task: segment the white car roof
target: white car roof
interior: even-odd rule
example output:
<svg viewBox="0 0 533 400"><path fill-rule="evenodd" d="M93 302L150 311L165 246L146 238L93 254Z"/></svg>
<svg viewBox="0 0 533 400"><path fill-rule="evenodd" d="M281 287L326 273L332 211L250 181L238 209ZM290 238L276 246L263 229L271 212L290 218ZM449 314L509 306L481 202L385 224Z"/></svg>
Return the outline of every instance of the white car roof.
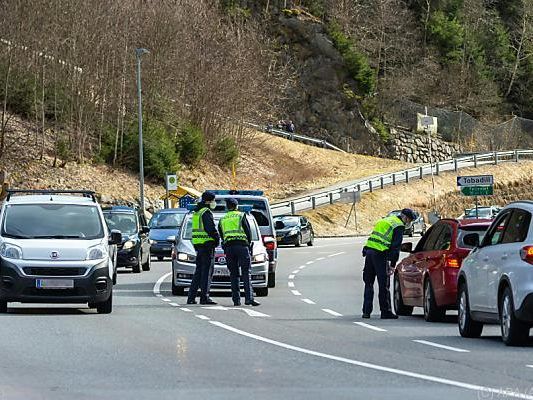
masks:
<svg viewBox="0 0 533 400"><path fill-rule="evenodd" d="M90 197L74 196L56 195L45 194L41 195L30 195L12 196L5 204L44 204L55 203L62 204L91 205L98 205Z"/></svg>

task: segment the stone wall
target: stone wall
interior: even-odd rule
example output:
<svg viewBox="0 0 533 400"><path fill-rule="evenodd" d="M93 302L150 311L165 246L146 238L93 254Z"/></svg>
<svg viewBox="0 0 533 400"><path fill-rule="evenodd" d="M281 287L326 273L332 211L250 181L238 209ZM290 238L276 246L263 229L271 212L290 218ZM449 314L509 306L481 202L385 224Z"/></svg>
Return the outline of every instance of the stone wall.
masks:
<svg viewBox="0 0 533 400"><path fill-rule="evenodd" d="M437 138L431 138L431 143L427 135L423 134L414 134L409 132L401 131L391 128L390 138L386 145L386 153L389 158L416 163L430 163L430 146L431 144L432 162L439 161L443 161L452 158L456 153L460 153L461 149L458 144L447 142Z"/></svg>

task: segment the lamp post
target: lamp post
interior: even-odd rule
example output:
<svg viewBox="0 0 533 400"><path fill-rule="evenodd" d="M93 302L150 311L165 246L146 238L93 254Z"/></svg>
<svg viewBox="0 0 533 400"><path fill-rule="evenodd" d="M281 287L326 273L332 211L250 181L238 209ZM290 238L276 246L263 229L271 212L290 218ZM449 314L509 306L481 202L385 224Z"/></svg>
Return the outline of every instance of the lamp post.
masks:
<svg viewBox="0 0 533 400"><path fill-rule="evenodd" d="M144 214L144 170L143 151L142 120L142 102L141 79L141 56L146 53L149 53L148 49L142 48L135 49L137 65L137 78L138 100L138 120L139 142L139 172L140 194L140 205L142 213Z"/></svg>

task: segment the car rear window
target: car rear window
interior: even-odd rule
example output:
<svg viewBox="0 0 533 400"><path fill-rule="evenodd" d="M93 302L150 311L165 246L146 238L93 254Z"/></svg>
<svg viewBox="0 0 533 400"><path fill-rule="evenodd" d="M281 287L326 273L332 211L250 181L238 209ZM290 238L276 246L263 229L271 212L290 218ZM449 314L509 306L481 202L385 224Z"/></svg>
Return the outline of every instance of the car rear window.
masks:
<svg viewBox="0 0 533 400"><path fill-rule="evenodd" d="M44 239L48 238L92 240L104 237L104 231L99 213L98 208L94 206L88 206L65 204L22 204L18 205L8 205L5 210L2 226L2 235L7 237Z"/></svg>
<svg viewBox="0 0 533 400"><path fill-rule="evenodd" d="M152 229L170 229L179 228L183 221L186 214L182 212L181 213L177 212L174 213L170 212L160 212L153 215L148 226Z"/></svg>
<svg viewBox="0 0 533 400"><path fill-rule="evenodd" d="M470 249L473 247L464 243L464 237L469 234L473 233L477 233L479 237L479 244L482 241L487 231L489 226L478 226L472 227L467 226L458 228L457 247Z"/></svg>
<svg viewBox="0 0 533 400"><path fill-rule="evenodd" d="M258 225L262 227L271 225L268 208L268 204L266 200L262 199L243 199L237 198L240 206L252 206L251 215L253 215ZM226 201L222 199L217 201L217 206L215 210L217 212L226 212L227 208L225 202Z"/></svg>
<svg viewBox="0 0 533 400"><path fill-rule="evenodd" d="M132 213L120 212L104 212L104 216L109 229L112 230L120 230L121 233L130 235L138 232L138 229L136 215Z"/></svg>

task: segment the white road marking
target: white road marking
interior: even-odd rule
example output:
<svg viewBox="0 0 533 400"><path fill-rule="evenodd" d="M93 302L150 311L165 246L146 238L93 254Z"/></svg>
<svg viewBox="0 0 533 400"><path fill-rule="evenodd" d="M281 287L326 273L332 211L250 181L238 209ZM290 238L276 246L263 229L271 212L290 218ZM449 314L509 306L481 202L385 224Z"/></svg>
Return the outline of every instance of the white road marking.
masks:
<svg viewBox="0 0 533 400"><path fill-rule="evenodd" d="M210 318L204 315L195 315L195 317L196 317L203 320L210 320Z"/></svg>
<svg viewBox="0 0 533 400"><path fill-rule="evenodd" d="M167 298L163 298L160 300L167 302L171 302L171 300Z"/></svg>
<svg viewBox="0 0 533 400"><path fill-rule="evenodd" d="M295 270L291 272L293 273L291 274L297 274L301 271L297 270Z"/></svg>
<svg viewBox="0 0 533 400"><path fill-rule="evenodd" d="M187 308L181 307L183 308L179 308L183 311L187 312L191 312L193 311Z"/></svg>
<svg viewBox="0 0 533 400"><path fill-rule="evenodd" d="M295 274L292 274L288 276L288 279L294 279L295 278Z"/></svg>
<svg viewBox="0 0 533 400"><path fill-rule="evenodd" d="M293 287L291 288L295 287L295 286L294 282L288 282L288 287Z"/></svg>
<svg viewBox="0 0 533 400"><path fill-rule="evenodd" d="M172 302L168 304L172 305L171 306L175 307L179 307L179 304Z"/></svg>
<svg viewBox="0 0 533 400"><path fill-rule="evenodd" d="M308 304L316 304L316 303L309 299L302 299L302 301Z"/></svg>
<svg viewBox="0 0 533 400"><path fill-rule="evenodd" d="M305 265L303 265L299 267L300 270L304 269L308 266Z"/></svg>
<svg viewBox="0 0 533 400"><path fill-rule="evenodd" d="M269 317L271 316L254 310L249 308L240 308L236 307L238 308L234 308L231 310L241 310L245 312L248 316L255 317Z"/></svg>
<svg viewBox="0 0 533 400"><path fill-rule="evenodd" d="M345 252L337 252L339 253L335 253L327 256L331 258L332 257L333 257L347 253Z"/></svg>
<svg viewBox="0 0 533 400"><path fill-rule="evenodd" d="M364 368L412 378L464 389L477 392L479 394L491 393L498 395L529 400L533 400L533 395L521 393L511 390L500 389L477 385L419 373L379 365L332 355L311 350L277 341L253 334L216 321L210 321L210 323L221 328L246 337L296 352L340 362Z"/></svg>
<svg viewBox="0 0 533 400"><path fill-rule="evenodd" d="M158 297L163 297L157 295L160 293L160 289L161 285L165 279L173 274L170 272L160 277L155 284L153 288L153 293Z"/></svg>
<svg viewBox="0 0 533 400"><path fill-rule="evenodd" d="M533 368L533 365L526 365L526 367L531 368Z"/></svg>
<svg viewBox="0 0 533 400"><path fill-rule="evenodd" d="M314 261L310 261L305 264L310 265L314 263Z"/></svg>
<svg viewBox="0 0 533 400"><path fill-rule="evenodd" d="M295 290L291 290L292 294L296 296L301 296L301 293L299 291Z"/></svg>
<svg viewBox="0 0 533 400"><path fill-rule="evenodd" d="M341 317L343 315L339 313L329 309L323 309L321 310L329 314L337 317Z"/></svg>
<svg viewBox="0 0 533 400"><path fill-rule="evenodd" d="M382 328L377 327L372 325L361 322L354 322L354 324L376 331L381 332L387 332L387 330Z"/></svg>
<svg viewBox="0 0 533 400"><path fill-rule="evenodd" d="M462 349L454 347L443 345L436 343L428 341L422 340L413 340L413 342L414 342L434 347L452 351L456 352L467 353L471 351L463 349Z"/></svg>
<svg viewBox="0 0 533 400"><path fill-rule="evenodd" d="M154 295L157 297L161 298L164 296L162 294L158 293Z"/></svg>
<svg viewBox="0 0 533 400"><path fill-rule="evenodd" d="M215 305L217 306L210 306L200 307L204 309L217 310L228 310L228 308L220 305Z"/></svg>
<svg viewBox="0 0 533 400"><path fill-rule="evenodd" d="M316 259L316 261L320 261L325 259L325 257L320 257Z"/></svg>

